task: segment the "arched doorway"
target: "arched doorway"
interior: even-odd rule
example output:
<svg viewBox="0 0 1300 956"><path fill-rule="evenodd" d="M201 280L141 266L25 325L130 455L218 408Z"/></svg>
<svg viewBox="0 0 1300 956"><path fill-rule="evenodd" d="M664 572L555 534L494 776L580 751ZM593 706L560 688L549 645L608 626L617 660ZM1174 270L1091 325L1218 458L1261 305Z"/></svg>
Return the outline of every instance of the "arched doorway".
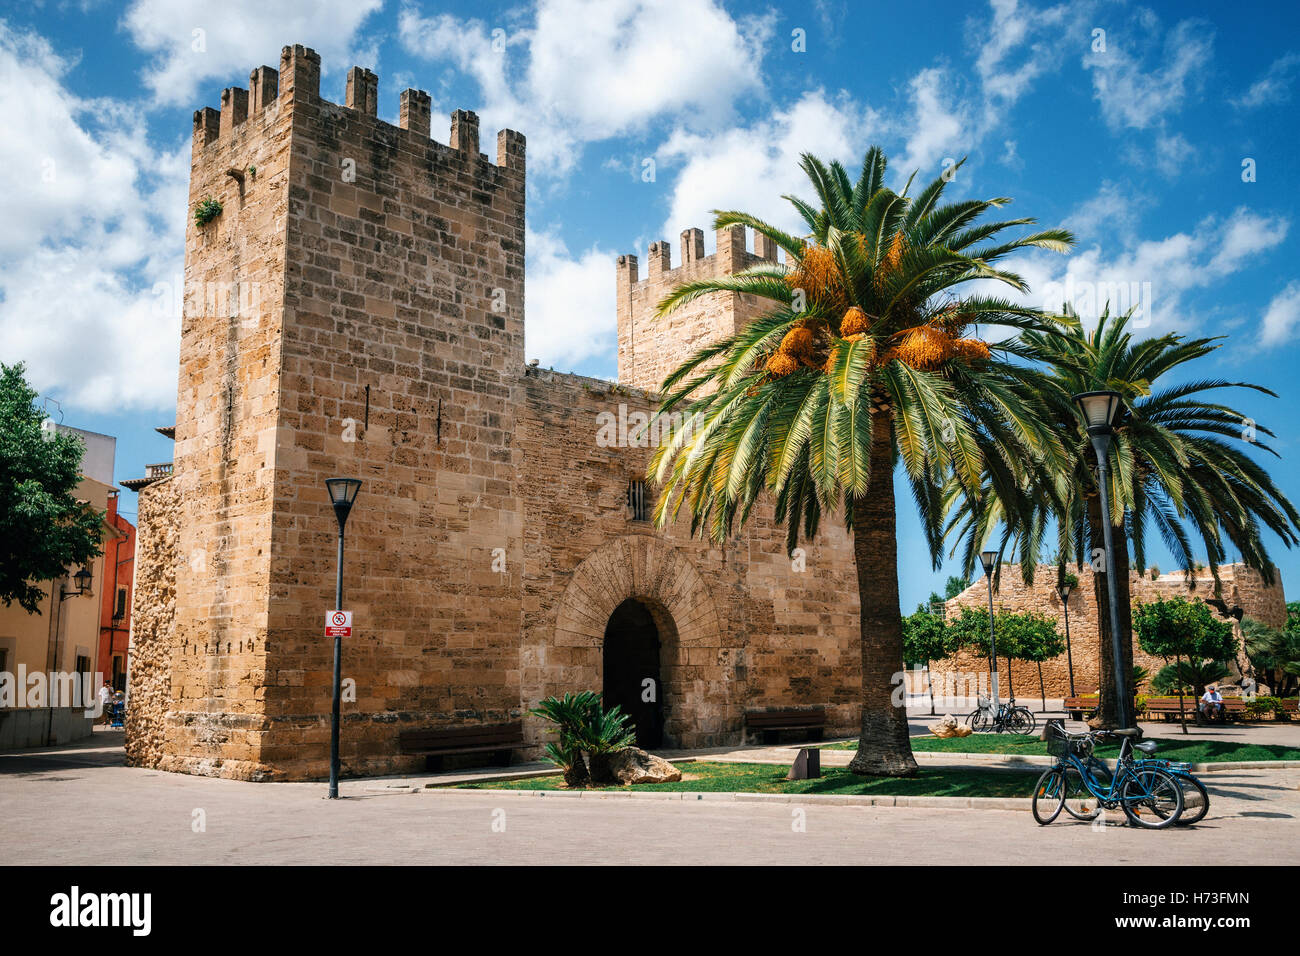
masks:
<svg viewBox="0 0 1300 956"><path fill-rule="evenodd" d="M606 626L603 645L603 701L606 708L618 706L631 717L636 729L636 745L644 749L657 748L663 743L663 690L661 677L659 629L649 608L639 600L627 599L616 607Z"/></svg>

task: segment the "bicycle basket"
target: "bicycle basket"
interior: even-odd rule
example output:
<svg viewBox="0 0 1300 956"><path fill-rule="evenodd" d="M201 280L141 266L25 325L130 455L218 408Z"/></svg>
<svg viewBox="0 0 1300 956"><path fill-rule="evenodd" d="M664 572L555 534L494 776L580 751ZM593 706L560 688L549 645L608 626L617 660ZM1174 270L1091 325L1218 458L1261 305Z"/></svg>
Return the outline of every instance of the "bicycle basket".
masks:
<svg viewBox="0 0 1300 956"><path fill-rule="evenodd" d="M1046 734L1047 753L1052 756L1063 756L1067 751L1068 736L1058 724L1051 723Z"/></svg>

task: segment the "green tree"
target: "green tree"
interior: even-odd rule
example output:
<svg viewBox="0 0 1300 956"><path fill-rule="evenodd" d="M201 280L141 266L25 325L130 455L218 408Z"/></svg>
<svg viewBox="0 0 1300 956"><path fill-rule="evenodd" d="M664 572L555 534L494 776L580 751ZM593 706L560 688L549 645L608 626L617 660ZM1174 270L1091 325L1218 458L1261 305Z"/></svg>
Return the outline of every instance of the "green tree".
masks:
<svg viewBox="0 0 1300 956"><path fill-rule="evenodd" d="M44 592L39 584L65 577L73 567L88 565L101 551L103 516L75 498L84 446L75 436L42 431L45 413L34 404L38 394L26 382L22 363L11 366L0 364L0 595L7 607L16 601L28 613L39 613Z"/></svg>
<svg viewBox="0 0 1300 956"><path fill-rule="evenodd" d="M1300 671L1300 632L1291 629L1291 604L1288 604L1288 622L1286 628L1275 628L1253 618L1247 616L1241 620L1245 650L1252 665L1261 675L1276 696L1289 696L1293 691L1296 673Z"/></svg>
<svg viewBox="0 0 1300 956"><path fill-rule="evenodd" d="M1137 605L1133 612L1133 623L1141 649L1151 655L1174 661L1172 675L1199 682L1209 672L1202 667L1206 661L1215 662L1234 659L1236 654L1235 640L1231 624L1217 617L1203 601L1175 597ZM1165 668L1153 680L1153 690L1165 687L1170 679ZM1183 679L1176 679L1181 715L1183 700ZM1184 714L1180 720L1184 734L1188 733ZM1204 682L1193 688L1198 695L1203 690ZM1220 678L1216 676L1204 679L1206 683ZM1185 658L1188 666L1182 666Z"/></svg>
<svg viewBox="0 0 1300 956"><path fill-rule="evenodd" d="M1015 696L1011 675L1012 661L1018 659L1039 663L1040 690L1042 686L1041 662L1058 656L1065 651L1064 641L1057 632L1055 622L1044 615L1034 612L1013 612L998 608L994 616L994 639L999 657L1006 659L1007 688L1008 696ZM949 644L955 650L960 647L972 647L986 658L991 658L991 647L988 610L966 607L948 624Z"/></svg>
<svg viewBox="0 0 1300 956"><path fill-rule="evenodd" d="M970 586L971 581L967 578L955 575L950 575L946 580L944 592L944 598L949 600L957 596Z"/></svg>
<svg viewBox="0 0 1300 956"><path fill-rule="evenodd" d="M1008 620L1004 626L1014 634L1013 642L1018 650L1018 658L1036 663L1040 686L1040 699L1045 710L1045 690L1042 672L1042 663L1056 658L1065 652L1065 643L1053 619L1036 611L1007 615Z"/></svg>
<svg viewBox="0 0 1300 956"><path fill-rule="evenodd" d="M1196 544L1205 549L1218 591L1218 569L1230 546L1239 551L1243 562L1271 581L1275 572L1261 534L1270 529L1287 548L1299 542L1300 515L1250 452L1275 453L1264 440L1273 433L1209 394L1227 389L1242 389L1274 396L1268 389L1245 382L1206 378L1163 385L1172 374L1187 376L1189 364L1211 355L1219 346L1217 338L1188 339L1175 333L1136 339L1129 328L1131 315L1111 316L1107 309L1091 332L1076 326L1051 334L1030 329L1021 336L1030 350L1051 368L1043 398L1067 442L1067 467L1051 461L1033 462L1031 479L989 471L985 488L964 498L953 521L964 537L964 565L972 569L982 542L998 528L1030 577L1045 536L1055 529L1060 555L1071 555L1079 568L1103 554L1103 527L1094 451L1071 397L1080 391L1117 390L1125 403L1109 454L1109 494L1116 568L1098 567L1093 579L1095 606L1108 608L1107 572L1114 571L1118 600L1123 668L1132 668L1132 630L1129 562L1146 567L1146 536L1152 527L1188 574L1197 567ZM1116 726L1117 712L1109 613L1098 614L1101 684L1096 726Z"/></svg>
<svg viewBox="0 0 1300 956"><path fill-rule="evenodd" d="M1012 252L1030 247L1064 251L1074 242L1069 232L1054 229L1002 242L998 234L1031 221L976 222L1007 199L940 202L948 179L937 178L914 197L887 188L885 154L872 147L855 183L843 167L805 154L801 164L817 195L816 204L787 196L809 228L808 238L797 237L743 212L717 211L715 227L749 226L785 251L785 264L766 263L733 275L683 283L660 302L661 316L700 296L741 293L769 301L771 309L732 335L695 353L665 380L658 416L685 412L651 462L650 476L660 487L655 519L662 527L686 508L693 532L721 539L748 517L761 494L772 495L777 520L787 525L787 548L815 535L824 513L841 513L852 535L860 604L862 710L859 746L850 769L861 774L915 774L906 713L890 701L903 658L893 471L900 458L920 511L935 567L941 558L944 512L941 483L951 471L975 486L983 469L1038 454L1060 459L1059 439L1039 421L1038 373L1019 360L1018 340L981 341L977 329L1045 330L1058 322L1038 310L970 290L974 280L991 280L1024 291L1021 277L994 265Z"/></svg>
<svg viewBox="0 0 1300 956"><path fill-rule="evenodd" d="M931 675L929 669L932 662L948 657L951 652L944 617L921 606L916 612L903 619L903 644L904 660L909 663L923 665L927 671L927 684L931 701L931 714L935 716L935 705Z"/></svg>

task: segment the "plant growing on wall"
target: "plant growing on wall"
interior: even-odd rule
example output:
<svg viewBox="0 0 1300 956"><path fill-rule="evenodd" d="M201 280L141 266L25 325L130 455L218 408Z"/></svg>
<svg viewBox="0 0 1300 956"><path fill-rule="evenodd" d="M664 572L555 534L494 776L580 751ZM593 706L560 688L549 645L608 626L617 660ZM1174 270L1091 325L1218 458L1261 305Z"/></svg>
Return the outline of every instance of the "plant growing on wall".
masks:
<svg viewBox="0 0 1300 956"><path fill-rule="evenodd" d="M1063 320L978 290L974 279L1026 291L1022 278L996 265L1006 256L1025 248L1064 252L1075 242L1069 231L1054 229L1006 239L1005 232L1033 220L977 221L1009 201L1004 198L941 203L950 175L939 176L913 196L888 188L886 155L875 146L867 151L856 182L843 166L805 154L800 162L816 195L813 201L787 196L807 228L799 237L741 211L716 211L715 228L749 226L785 252L785 263L766 262L735 274L681 283L659 303L660 317L701 296L742 293L768 301L770 309L734 334L695 353L664 380L658 417L681 418L653 457L649 474L661 488L655 518L662 528L686 508L693 532L722 541L750 516L760 495L771 495L776 519L787 526L787 552L816 535L823 514L841 516L852 535L859 600L862 703L858 750L849 767L854 773L899 776L915 774L906 712L894 706L893 694L904 657L893 472L899 460L918 505L933 563L941 561L945 518L944 479L955 474L964 487L978 488L986 469L1019 483L1023 464L1035 456L1062 458L1059 437L1042 423L1037 379L1014 332L1057 328ZM982 339L980 329L1010 329L1011 337Z"/></svg>
<svg viewBox="0 0 1300 956"><path fill-rule="evenodd" d="M218 200L207 198L198 203L195 208L194 217L196 224L201 227L206 225L223 212L223 206Z"/></svg>

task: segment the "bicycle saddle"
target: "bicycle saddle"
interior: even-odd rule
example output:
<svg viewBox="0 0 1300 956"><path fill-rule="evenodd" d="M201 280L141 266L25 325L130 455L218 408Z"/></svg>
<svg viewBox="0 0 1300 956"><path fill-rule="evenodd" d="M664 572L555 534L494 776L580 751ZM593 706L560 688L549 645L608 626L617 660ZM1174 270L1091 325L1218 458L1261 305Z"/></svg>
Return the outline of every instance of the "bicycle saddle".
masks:
<svg viewBox="0 0 1300 956"><path fill-rule="evenodd" d="M1134 745L1135 748L1144 752L1149 753L1154 752L1157 748L1155 741L1148 740L1139 742Z"/></svg>
<svg viewBox="0 0 1300 956"><path fill-rule="evenodd" d="M1140 728L1125 728L1121 729L1115 729L1108 732L1114 735L1132 737L1139 736L1143 733Z"/></svg>

